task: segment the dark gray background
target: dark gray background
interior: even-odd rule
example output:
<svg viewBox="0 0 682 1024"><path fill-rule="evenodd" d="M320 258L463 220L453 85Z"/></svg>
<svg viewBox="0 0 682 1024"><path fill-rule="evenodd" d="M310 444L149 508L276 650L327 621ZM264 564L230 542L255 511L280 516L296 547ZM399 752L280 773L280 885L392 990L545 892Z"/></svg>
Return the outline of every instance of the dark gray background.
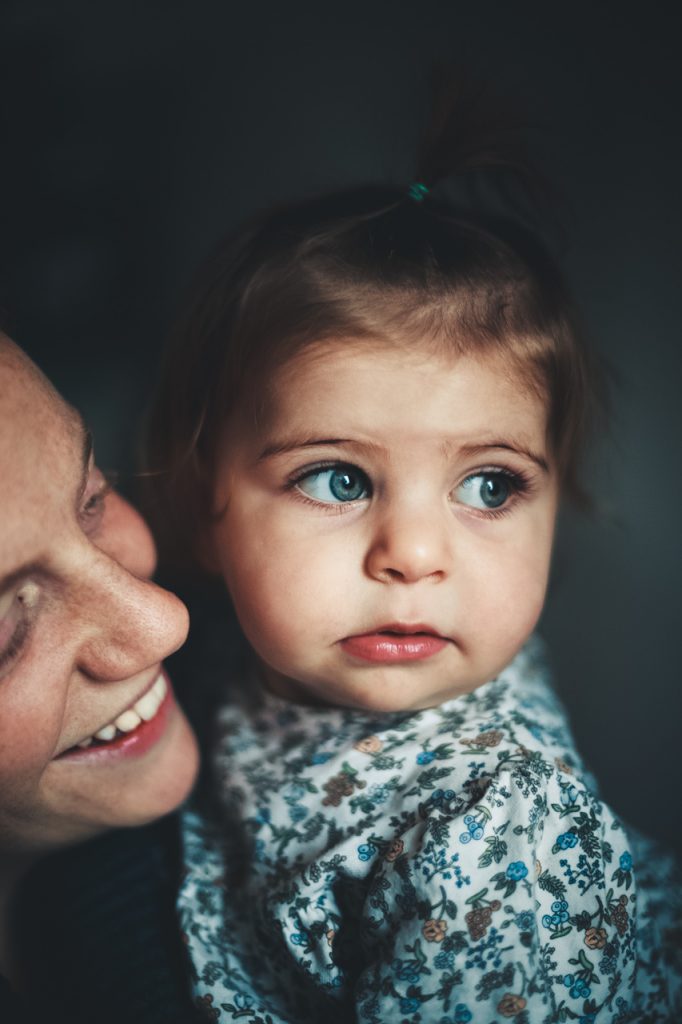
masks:
<svg viewBox="0 0 682 1024"><path fill-rule="evenodd" d="M135 442L166 330L182 289L198 260L228 226L267 202L366 179L409 181L429 67L435 59L463 62L526 105L547 166L572 200L571 239L565 262L595 346L618 369L611 430L593 450L589 478L600 513L594 520L565 516L544 628L577 735L611 802L633 823L682 847L681 692L677 647L680 636L680 347L680 67L676 5L659 3L629 15L622 4L439 3L253 4L190 2L143 3L37 0L6 0L0 13L2 56L2 232L0 298L7 327L81 410L96 430L101 464L132 469Z"/></svg>

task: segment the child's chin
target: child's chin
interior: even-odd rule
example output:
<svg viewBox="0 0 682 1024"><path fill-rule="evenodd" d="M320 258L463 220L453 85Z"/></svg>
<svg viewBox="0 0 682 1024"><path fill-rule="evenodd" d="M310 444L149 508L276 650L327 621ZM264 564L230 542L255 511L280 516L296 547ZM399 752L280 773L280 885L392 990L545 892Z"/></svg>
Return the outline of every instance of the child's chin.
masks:
<svg viewBox="0 0 682 1024"><path fill-rule="evenodd" d="M441 704L448 697L438 693L415 691L413 687L402 685L393 681L388 682L376 680L365 687L346 690L339 690L329 702L341 706L377 713L390 713L415 711Z"/></svg>

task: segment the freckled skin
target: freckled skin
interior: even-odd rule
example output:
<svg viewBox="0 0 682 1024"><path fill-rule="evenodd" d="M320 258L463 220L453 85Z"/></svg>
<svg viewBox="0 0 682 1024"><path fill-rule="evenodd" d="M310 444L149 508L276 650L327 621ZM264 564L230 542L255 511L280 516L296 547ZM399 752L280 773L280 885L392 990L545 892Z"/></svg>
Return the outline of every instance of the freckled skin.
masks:
<svg viewBox="0 0 682 1024"><path fill-rule="evenodd" d="M0 853L42 851L97 833L107 826L141 824L173 809L187 794L197 770L196 742L181 712L175 707L162 738L142 756L104 764L59 760L59 755L114 718L141 695L158 674L160 662L184 642L188 615L179 600L148 581L156 563L152 537L140 516L116 494L108 494L101 517L93 524L85 515L78 489L82 476L83 431L77 417L30 362L10 341L0 339L0 462L3 484L0 494L0 577L5 578L25 565L29 568L0 593L0 611L9 625L0 631L0 656L15 623L30 621L29 631L17 655L0 666ZM97 470L89 469L85 499L97 480Z"/></svg>
<svg viewBox="0 0 682 1024"><path fill-rule="evenodd" d="M257 432L236 419L229 426L215 485L215 508L223 512L212 534L214 567L223 574L244 631L259 658L270 688L293 699L384 710L430 707L485 683L507 664L532 632L542 608L547 584L558 498L557 481L546 439L546 410L542 401L491 360L448 359L378 344L372 348L348 341L303 352L280 371L269 389L268 416ZM428 624L449 641L435 656L400 664L370 664L348 656L343 640L394 622ZM322 505L287 483L305 467L332 460L358 467L371 483L371 496L360 501ZM505 514L493 518L466 504L462 481L478 470L494 468L524 474L531 483L527 493L516 495ZM326 442L288 449L293 438ZM490 443L511 440L524 451L512 451ZM530 459L527 452L541 456L546 470Z"/></svg>

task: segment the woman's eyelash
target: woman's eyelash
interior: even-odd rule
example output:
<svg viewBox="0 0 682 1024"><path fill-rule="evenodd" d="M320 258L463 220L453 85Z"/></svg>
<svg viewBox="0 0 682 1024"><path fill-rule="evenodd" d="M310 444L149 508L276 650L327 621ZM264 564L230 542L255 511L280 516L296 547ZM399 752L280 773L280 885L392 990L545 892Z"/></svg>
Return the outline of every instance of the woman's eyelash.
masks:
<svg viewBox="0 0 682 1024"><path fill-rule="evenodd" d="M8 643L0 653L0 670L10 664L21 651L30 629L30 623L28 618L23 618L17 626Z"/></svg>
<svg viewBox="0 0 682 1024"><path fill-rule="evenodd" d="M106 498L114 488L118 481L118 473L111 471L100 471L101 478L101 482L97 490L89 496L82 506L81 513L87 516L95 514L103 504Z"/></svg>
<svg viewBox="0 0 682 1024"><path fill-rule="evenodd" d="M105 484L102 488L88 498L84 503L81 509L81 517L87 519L94 518L101 510L105 500L111 488Z"/></svg>
<svg viewBox="0 0 682 1024"><path fill-rule="evenodd" d="M12 600L21 607L21 616L4 648L0 652L0 671L10 664L21 654L30 633L34 619L34 613L40 598L40 588L34 581L28 581L18 588ZM7 614L11 614L10 608Z"/></svg>

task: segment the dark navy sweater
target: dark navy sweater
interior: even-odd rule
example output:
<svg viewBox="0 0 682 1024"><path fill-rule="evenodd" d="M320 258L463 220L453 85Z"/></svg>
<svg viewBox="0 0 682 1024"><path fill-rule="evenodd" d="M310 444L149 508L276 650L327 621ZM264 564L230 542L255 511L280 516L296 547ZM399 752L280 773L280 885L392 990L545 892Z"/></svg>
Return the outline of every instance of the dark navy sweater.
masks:
<svg viewBox="0 0 682 1024"><path fill-rule="evenodd" d="M17 904L14 925L28 1002L22 1016L15 1011L15 1019L70 1024L81 1022L108 1024L194 1024L207 1018L193 1005L190 994L190 967L175 915L175 899L179 869L177 817L173 816L149 826L117 831L46 860L29 874Z"/></svg>

